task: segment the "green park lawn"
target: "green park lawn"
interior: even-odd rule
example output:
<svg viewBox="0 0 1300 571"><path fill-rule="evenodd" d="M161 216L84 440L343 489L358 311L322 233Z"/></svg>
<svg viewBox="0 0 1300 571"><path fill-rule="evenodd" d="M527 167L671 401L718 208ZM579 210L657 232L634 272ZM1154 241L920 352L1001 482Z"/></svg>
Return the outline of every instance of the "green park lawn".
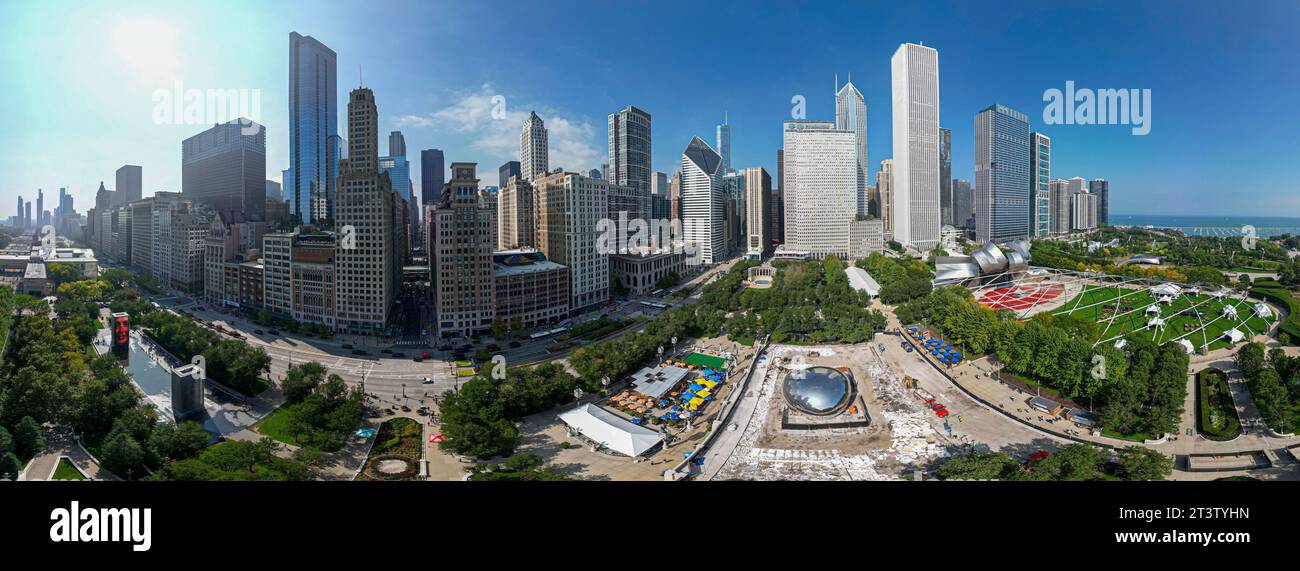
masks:
<svg viewBox="0 0 1300 571"><path fill-rule="evenodd" d="M285 407L278 408L263 419L256 427L257 431L277 441L288 444L297 446L298 444L292 433L289 432L288 427L289 414L285 412Z"/></svg>
<svg viewBox="0 0 1300 571"><path fill-rule="evenodd" d="M1082 317L1098 323L1101 343L1132 335L1142 336L1152 339L1159 344L1186 338L1198 349L1214 350L1228 346L1228 341L1221 336L1229 329L1238 328L1249 337L1266 331L1276 317L1264 319L1254 315L1251 302L1234 298L1226 298L1221 301L1205 294L1177 296L1170 305L1157 304L1166 325L1158 332L1147 327L1147 323L1157 314L1147 312L1145 308L1157 303L1156 296L1147 289L1134 289L1111 286L1091 286L1053 313L1058 315L1069 314ZM1236 307L1239 319L1231 319L1223 316L1223 308L1229 305Z"/></svg>

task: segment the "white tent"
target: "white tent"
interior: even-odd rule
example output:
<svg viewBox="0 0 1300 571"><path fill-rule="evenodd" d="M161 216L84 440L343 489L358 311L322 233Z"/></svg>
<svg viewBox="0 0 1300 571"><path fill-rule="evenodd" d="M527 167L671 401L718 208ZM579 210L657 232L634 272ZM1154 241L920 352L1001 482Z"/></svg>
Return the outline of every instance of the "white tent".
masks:
<svg viewBox="0 0 1300 571"><path fill-rule="evenodd" d="M594 442L621 454L632 457L638 456L653 448L662 441L662 435L658 432L633 424L610 412L594 405L586 404L560 414L558 418L574 432Z"/></svg>
<svg viewBox="0 0 1300 571"><path fill-rule="evenodd" d="M1114 348L1117 349L1121 349L1127 345L1127 340L1125 339L1118 339L1114 344Z"/></svg>
<svg viewBox="0 0 1300 571"><path fill-rule="evenodd" d="M1223 336L1228 338L1231 343L1237 343L1245 339L1245 335L1239 330L1235 328L1224 332Z"/></svg>
<svg viewBox="0 0 1300 571"><path fill-rule="evenodd" d="M1165 304L1170 305L1174 302L1174 297L1169 296L1165 295L1161 295L1158 299L1159 302Z"/></svg>
<svg viewBox="0 0 1300 571"><path fill-rule="evenodd" d="M1160 314L1160 310L1158 306L1153 304L1148 306L1145 310L1147 314L1155 313L1156 314Z"/></svg>
<svg viewBox="0 0 1300 571"><path fill-rule="evenodd" d="M1193 296L1198 295L1200 291L1199 287L1193 287L1187 288L1184 292L1184 294Z"/></svg>
<svg viewBox="0 0 1300 571"><path fill-rule="evenodd" d="M1262 303L1258 303L1253 306L1254 314L1259 317L1264 319L1268 319L1272 316L1272 312L1270 308L1266 304Z"/></svg>
<svg viewBox="0 0 1300 571"><path fill-rule="evenodd" d="M1185 352L1190 355L1195 353L1195 348L1191 342L1184 338L1179 340L1179 344L1183 347Z"/></svg>
<svg viewBox="0 0 1300 571"><path fill-rule="evenodd" d="M1175 284L1169 283L1165 283L1158 286L1153 287L1151 291L1158 296L1178 296L1182 292L1182 288Z"/></svg>
<svg viewBox="0 0 1300 571"><path fill-rule="evenodd" d="M1147 327L1151 327L1156 328L1164 326L1165 322L1162 318L1156 317L1148 321Z"/></svg>
<svg viewBox="0 0 1300 571"><path fill-rule="evenodd" d="M1223 317L1231 319L1238 319L1238 314L1235 306L1223 306Z"/></svg>

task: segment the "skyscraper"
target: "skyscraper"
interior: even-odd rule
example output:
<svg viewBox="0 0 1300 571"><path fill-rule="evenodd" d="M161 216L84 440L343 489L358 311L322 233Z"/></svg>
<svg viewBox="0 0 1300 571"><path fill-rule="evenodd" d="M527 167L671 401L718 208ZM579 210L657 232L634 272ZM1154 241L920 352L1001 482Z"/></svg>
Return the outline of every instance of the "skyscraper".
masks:
<svg viewBox="0 0 1300 571"><path fill-rule="evenodd" d="M451 166L452 178L441 201L426 207L428 234L428 251L437 328L436 334L443 337L466 336L490 329L494 314L494 297L492 255L496 239L492 231L495 214L481 200L475 163L454 162Z"/></svg>
<svg viewBox="0 0 1300 571"><path fill-rule="evenodd" d="M498 227L497 248L503 250L536 246L536 203L533 186L516 174L510 176L500 190L497 202L497 223Z"/></svg>
<svg viewBox="0 0 1300 571"><path fill-rule="evenodd" d="M609 270L609 252L600 251L598 247L600 240L599 220L607 215L608 203L608 182L569 172L556 172L548 175L539 175L533 181L537 210L537 246L549 260L570 267L570 307L574 313L609 300L610 275Z"/></svg>
<svg viewBox="0 0 1300 571"><path fill-rule="evenodd" d="M671 219L671 205L672 195L668 175L662 172L655 172L651 180L651 218L658 220Z"/></svg>
<svg viewBox="0 0 1300 571"><path fill-rule="evenodd" d="M951 150L951 129L939 128L939 141L940 177L939 181L940 189L941 224L951 226L955 225L952 207Z"/></svg>
<svg viewBox="0 0 1300 571"><path fill-rule="evenodd" d="M42 216L44 209L43 189L38 189L38 197L36 201L36 226L41 226L45 223Z"/></svg>
<svg viewBox="0 0 1300 571"><path fill-rule="evenodd" d="M761 167L744 168L744 174L746 201L746 257L760 259L766 256L772 249L770 222L773 215L771 197L772 199L771 176Z"/></svg>
<svg viewBox="0 0 1300 571"><path fill-rule="evenodd" d="M265 221L265 205L266 135L264 127L244 118L220 124L186 139L182 143L182 197L194 202L206 205L230 221Z"/></svg>
<svg viewBox="0 0 1300 571"><path fill-rule="evenodd" d="M326 219L333 216L339 156L338 149L341 142L338 135L336 92L336 53L310 36L303 36L291 31L290 37L289 102L289 129L290 161L289 176L282 183L288 195L292 217L296 223L307 224L318 223L317 216L324 213Z"/></svg>
<svg viewBox="0 0 1300 571"><path fill-rule="evenodd" d="M403 134L399 131L391 131L389 137L389 156L395 157L399 156L406 157L406 147Z"/></svg>
<svg viewBox="0 0 1300 571"><path fill-rule="evenodd" d="M857 136L853 131L836 129L836 123L819 121L789 121L784 124L783 139L785 179L783 187L786 223L785 246L790 250L809 253L818 259L832 254L845 259L849 251L849 223L856 217L859 197L858 157Z"/></svg>
<svg viewBox="0 0 1300 571"><path fill-rule="evenodd" d="M869 199L867 195L868 178L867 145L867 123L865 99L852 83L850 74L848 82L836 92L836 110L835 129L854 132L856 139L855 148L857 185L856 198L856 214L865 215L869 213Z"/></svg>
<svg viewBox="0 0 1300 571"><path fill-rule="evenodd" d="M427 149L421 151L421 204L430 205L438 201L445 181L445 162L443 150L438 149Z"/></svg>
<svg viewBox="0 0 1300 571"><path fill-rule="evenodd" d="M548 135L543 120L533 111L525 122L520 137L520 166L523 178L531 182L538 173L546 174L549 169Z"/></svg>
<svg viewBox="0 0 1300 571"><path fill-rule="evenodd" d="M897 49L891 60L892 78L892 113L894 176L893 225L894 239L922 251L928 251L938 244L940 235L938 122L939 114L939 86L937 50L916 44L904 43Z"/></svg>
<svg viewBox="0 0 1300 571"><path fill-rule="evenodd" d="M996 103L978 113L975 120L975 184L976 240L982 243L1000 243L1028 237L1030 229L1029 210L1030 202L1024 188L1025 181L1030 179L1029 151L1030 145L1028 118L1024 113Z"/></svg>
<svg viewBox="0 0 1300 571"><path fill-rule="evenodd" d="M504 189L512 176L521 176L521 166L519 161L508 161L500 166L498 170L498 187Z"/></svg>
<svg viewBox="0 0 1300 571"><path fill-rule="evenodd" d="M719 171L719 175L725 175L731 172L731 132L728 119L724 114L724 123L716 125L716 137L715 141L717 148L717 152L720 156L721 164Z"/></svg>
<svg viewBox="0 0 1300 571"><path fill-rule="evenodd" d="M1031 134L1029 195L1030 205L1030 237L1045 236L1052 232L1051 213L1050 186L1051 177L1050 173L1051 139L1042 133L1035 132Z"/></svg>
<svg viewBox="0 0 1300 571"><path fill-rule="evenodd" d="M1096 221L1097 225L1104 225L1108 224L1109 199L1108 186L1108 180L1100 178L1095 178L1089 182L1089 192L1097 196L1097 210Z"/></svg>
<svg viewBox="0 0 1300 571"><path fill-rule="evenodd" d="M650 216L649 205L651 190L652 125L650 114L630 105L620 111L608 116L608 148L610 161L609 176L605 179L612 185L619 185L629 188L636 202L645 201L645 208L638 217L643 218Z"/></svg>
<svg viewBox="0 0 1300 571"><path fill-rule="evenodd" d="M345 332L359 334L382 334L391 323L393 307L400 285L402 259L405 249L405 233L397 230L399 225L405 223L405 214L401 199L392 191L390 177L380 174L378 152L378 112L373 92L367 88L357 88L350 93L348 108L348 157L345 171L339 174L336 207L336 224L340 231L336 267L336 297L337 323Z"/></svg>
<svg viewBox="0 0 1300 571"><path fill-rule="evenodd" d="M965 179L956 179L952 180L953 190L954 223L956 227L968 228L973 226L972 217L974 209L974 201L973 192L969 181Z"/></svg>
<svg viewBox="0 0 1300 571"><path fill-rule="evenodd" d="M116 206L125 206L142 198L142 167L134 165L124 165L116 170L116 193L115 198L117 202Z"/></svg>
<svg viewBox="0 0 1300 571"><path fill-rule="evenodd" d="M722 158L700 138L694 137L682 154L682 179L680 193L680 216L682 221L684 241L695 248L694 257L701 264L713 264L726 259L724 195L721 188L719 173Z"/></svg>
<svg viewBox="0 0 1300 571"><path fill-rule="evenodd" d="M880 215L884 226L885 240L894 240L894 226L895 210L893 206L896 197L895 188L894 165L893 159L883 159L880 164L880 169L877 174L877 192L880 202L879 207Z"/></svg>
<svg viewBox="0 0 1300 571"><path fill-rule="evenodd" d="M1050 220L1053 234L1064 234L1069 233L1071 226L1071 193L1067 181L1058 179L1050 182L1049 187Z"/></svg>

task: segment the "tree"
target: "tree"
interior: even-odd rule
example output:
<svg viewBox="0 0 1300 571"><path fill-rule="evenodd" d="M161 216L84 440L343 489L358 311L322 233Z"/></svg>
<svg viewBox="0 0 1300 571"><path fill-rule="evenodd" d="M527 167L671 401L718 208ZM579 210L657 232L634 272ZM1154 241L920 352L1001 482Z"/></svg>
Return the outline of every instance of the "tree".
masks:
<svg viewBox="0 0 1300 571"><path fill-rule="evenodd" d="M988 451L982 451L952 458L946 461L939 467L938 474L941 479L948 480L997 480L1004 479L1019 470L1020 466L1016 461L1004 453Z"/></svg>
<svg viewBox="0 0 1300 571"><path fill-rule="evenodd" d="M11 452L0 455L0 479L16 480L22 470L23 465L14 453Z"/></svg>
<svg viewBox="0 0 1300 571"><path fill-rule="evenodd" d="M0 426L0 455L12 453L16 450L14 441L10 433L4 427Z"/></svg>
<svg viewBox="0 0 1300 571"><path fill-rule="evenodd" d="M1262 343L1256 342L1251 342L1243 346L1238 351L1234 357L1234 359L1239 368L1247 379L1252 379L1266 364L1266 348Z"/></svg>
<svg viewBox="0 0 1300 571"><path fill-rule="evenodd" d="M505 320L499 316L496 316L491 323L491 330L494 337L501 338L505 336L507 332L507 325Z"/></svg>
<svg viewBox="0 0 1300 571"><path fill-rule="evenodd" d="M1104 474L1098 469L1103 457L1103 452L1090 446L1082 444L1071 444L1064 447L1054 454L1042 460L1036 462L1033 466L1035 472L1045 473L1051 480L1070 480L1075 481L1104 479Z"/></svg>
<svg viewBox="0 0 1300 571"><path fill-rule="evenodd" d="M281 387L287 403L292 404L300 402L316 390L326 377L326 368L318 362L308 362L300 365L291 365L286 372L285 376L281 383Z"/></svg>
<svg viewBox="0 0 1300 571"><path fill-rule="evenodd" d="M521 316L516 315L512 317L510 323L510 327L511 331L517 334L522 332L524 329L524 323Z"/></svg>
<svg viewBox="0 0 1300 571"><path fill-rule="evenodd" d="M116 431L108 437L103 446L103 467L120 476L133 476L132 472L139 472L138 468L144 461L145 453L138 441L125 431Z"/></svg>
<svg viewBox="0 0 1300 571"><path fill-rule="evenodd" d="M31 459L45 450L45 443L42 428L31 416L24 416L14 428L13 436L15 452L20 458Z"/></svg>
<svg viewBox="0 0 1300 571"><path fill-rule="evenodd" d="M56 288L65 283L81 280L83 276L78 268L70 264L60 263L50 263L46 267L47 276Z"/></svg>
<svg viewBox="0 0 1300 571"><path fill-rule="evenodd" d="M1121 465L1128 480L1165 480L1172 472L1172 462L1170 458L1159 452L1142 446L1132 446L1118 451Z"/></svg>
<svg viewBox="0 0 1300 571"><path fill-rule="evenodd" d="M150 440L159 456L171 460L193 458L208 447L211 437L203 428L201 424L191 421L174 424L166 423L159 426L152 433Z"/></svg>

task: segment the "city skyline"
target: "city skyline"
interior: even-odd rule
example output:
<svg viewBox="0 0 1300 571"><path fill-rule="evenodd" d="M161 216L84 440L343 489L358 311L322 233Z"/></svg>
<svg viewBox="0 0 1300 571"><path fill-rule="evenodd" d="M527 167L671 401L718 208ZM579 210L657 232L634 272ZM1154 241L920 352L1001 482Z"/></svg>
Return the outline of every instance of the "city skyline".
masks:
<svg viewBox="0 0 1300 571"><path fill-rule="evenodd" d="M27 34L7 36L4 57L20 89L2 96L6 123L34 134L34 144L1 157L0 199L66 187L78 204L90 204L100 180L112 185L113 171L122 164L142 165L144 194L180 190L180 142L232 117L205 117L202 123L156 124L151 116L159 89L258 89L262 124L267 126L266 179L283 183L282 173L290 168L286 37L293 32L318 39L338 55L338 102L360 83L382 95L380 132L403 130L412 149L443 148L448 158L492 166L516 158L519 125L535 108L551 132L551 164L581 173L609 162L603 118L631 104L655 116L656 147L650 169L672 174L681 148L695 135L712 141L720 110L726 110L733 137L732 169L760 166L777 173L774 154L794 96L805 96L810 121L834 118L829 82L849 72L866 99L870 165L892 156L889 57L900 42L923 43L940 51L943 100L939 125L953 130L953 178L973 179L973 117L992 100L1027 112L1031 129L1055 139L1054 174L1106 178L1116 184L1114 213L1252 215L1300 208L1285 133L1298 125L1295 115L1286 113L1285 88L1300 81L1294 74L1267 75L1258 58L1281 57L1284 29L1277 24L1296 12L1295 7L1278 5L1269 13L1220 15L1192 8L1173 28L1160 29L1143 17L1165 4L1050 9L1017 2L1006 7L996 40L969 22L985 18L970 8L940 2L952 16L927 17L921 8L899 11L885 5L793 9L774 4L742 16L733 4L708 8L763 29L777 30L786 15L810 26L809 35L854 13L895 22L889 33L862 40L837 36L785 53L798 38L769 34L780 41L759 51L719 46L730 69L760 71L753 84L735 80L741 73L693 77L692 90L658 90L653 83L677 71L688 41L637 60L640 72L596 90L567 85L564 70L583 69L600 78L627 72L593 48L603 35L572 44L564 50L513 50L514 39L471 53L453 49L418 73L408 64L439 34L465 34L460 21L489 22L493 6L398 3L415 16L438 11L458 23L374 42L348 31L346 13L361 6L344 3L316 15L293 3L268 7L240 6L255 22L242 45L215 51L202 22L229 10L202 6L156 10L142 3L75 12L65 26L43 32L52 50L77 54L74 66L39 69L17 57ZM1151 88L1156 102L1150 136L1135 137L1126 126L1043 125L1044 90L1061 88L1067 80L1093 88ZM1182 86L1187 72L1210 65L1233 71L1233 85ZM1212 20L1232 40L1251 49L1218 50L1193 34ZM630 31L635 38L686 8L683 4L632 8L646 13L647 29ZM35 20L59 9L59 3L11 14L16 30L38 29ZM1233 112L1233 121L1213 121L1214 109L1242 93L1251 93L1251 105ZM1087 39L1068 40L1062 29L1115 21ZM542 22L558 17L538 7L522 6L520 16ZM1211 200L1226 186L1240 190L1241 198L1223 206ZM973 63L994 58L1007 64L992 72L966 71ZM1058 38L1032 56L1020 52L1039 36ZM493 120L494 96L504 97L504 119ZM1143 34L1142 46L1108 41ZM67 112L41 113L54 103ZM1259 53L1242 72L1247 53ZM513 59L538 65L503 65ZM1169 58L1169 53L1205 56ZM951 31L969 25L967 35Z"/></svg>

